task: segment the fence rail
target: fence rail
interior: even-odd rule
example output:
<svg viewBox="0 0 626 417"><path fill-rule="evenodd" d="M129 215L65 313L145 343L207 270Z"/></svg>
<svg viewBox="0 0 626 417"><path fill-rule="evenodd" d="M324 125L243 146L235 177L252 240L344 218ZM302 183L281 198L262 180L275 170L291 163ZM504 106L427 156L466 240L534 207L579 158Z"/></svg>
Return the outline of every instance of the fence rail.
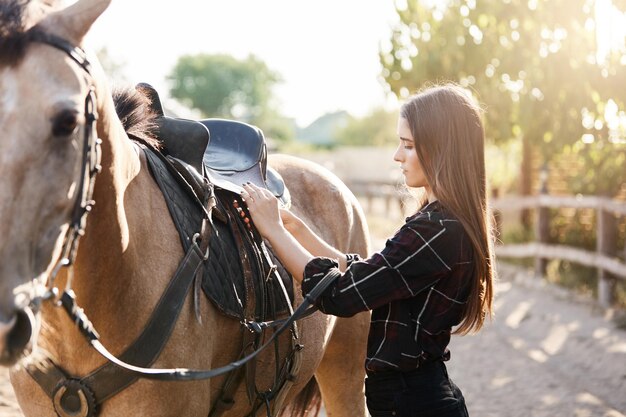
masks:
<svg viewBox="0 0 626 417"><path fill-rule="evenodd" d="M618 279L626 281L626 263L617 256L618 221L619 217L626 217L626 202L599 196L553 196L543 193L538 195L521 197L515 196L494 199L491 204L495 211L518 210L531 209L536 211L535 228L535 237L536 241L524 244L504 244L496 247L496 255L506 257L535 257L535 273L541 276L545 275L548 258L565 260L585 266L597 268L598 272L598 300L600 305L604 307L610 307L615 299L615 287ZM586 209L596 210L596 251L591 251L564 245L556 245L548 244L550 232L550 208L555 209L563 208ZM626 260L626 247L624 256Z"/></svg>
<svg viewBox="0 0 626 417"><path fill-rule="evenodd" d="M615 287L618 279L626 282L626 243L624 247L623 259L619 258L617 248L619 218L626 217L626 202L599 196L552 196L545 193L533 196L510 196L491 199L490 204L496 213L526 210L533 210L536 214L534 225L535 229L535 241L521 244L501 244L496 246L496 255L503 257L535 259L535 271L538 276L545 276L548 259L559 259L598 269L598 302L603 307L611 306L615 298ZM549 244L550 228L550 209L562 209L560 208L589 209L595 210L597 218L596 235L596 250L592 251L565 245ZM381 182L351 182L347 184L356 195L365 198L369 207L373 198L383 198L388 208L395 201L403 211L405 204L397 185Z"/></svg>

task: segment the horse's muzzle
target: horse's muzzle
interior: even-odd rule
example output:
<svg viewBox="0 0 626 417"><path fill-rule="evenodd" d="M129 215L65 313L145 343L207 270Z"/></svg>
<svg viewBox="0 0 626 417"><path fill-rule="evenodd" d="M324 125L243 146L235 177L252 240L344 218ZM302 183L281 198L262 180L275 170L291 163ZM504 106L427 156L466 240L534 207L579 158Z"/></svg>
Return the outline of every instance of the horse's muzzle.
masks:
<svg viewBox="0 0 626 417"><path fill-rule="evenodd" d="M32 348L32 341L36 324L36 320L35 315L30 307L24 307L18 311L7 323L0 322L0 366L11 366L18 362L22 357L27 356Z"/></svg>

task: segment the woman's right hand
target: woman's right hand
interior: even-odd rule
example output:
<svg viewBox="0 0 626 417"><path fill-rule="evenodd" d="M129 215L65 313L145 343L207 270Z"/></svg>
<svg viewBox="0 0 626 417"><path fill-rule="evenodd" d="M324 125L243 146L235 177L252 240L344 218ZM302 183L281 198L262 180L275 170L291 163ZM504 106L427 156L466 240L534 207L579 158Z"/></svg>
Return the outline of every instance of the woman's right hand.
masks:
<svg viewBox="0 0 626 417"><path fill-rule="evenodd" d="M256 228L263 237L269 239L271 234L279 231L283 228L283 224L279 210L277 198L270 192L266 189L261 188L253 184L249 183L243 185L244 190L242 194L253 222Z"/></svg>

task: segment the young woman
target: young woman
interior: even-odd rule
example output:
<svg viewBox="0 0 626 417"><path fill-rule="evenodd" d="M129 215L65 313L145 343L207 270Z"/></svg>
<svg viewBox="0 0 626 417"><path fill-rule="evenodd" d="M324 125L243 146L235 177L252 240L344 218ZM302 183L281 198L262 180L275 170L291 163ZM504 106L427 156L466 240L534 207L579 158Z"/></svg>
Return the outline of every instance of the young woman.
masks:
<svg viewBox="0 0 626 417"><path fill-rule="evenodd" d="M324 313L340 316L350 316L365 310L372 310L366 364L367 378L365 382L367 405L372 416L468 416L461 390L449 378L444 363L450 356L447 347L452 333L466 333L479 330L492 310L494 262L487 202L484 154L484 132L479 108L465 90L451 83L426 89L409 98L401 108L397 131L400 142L393 159L400 164L407 186L424 189L426 198L418 212L411 216L395 235L388 240L384 249L364 261L355 255L345 255L325 243L301 220L286 210L279 210L276 199L267 191L252 185L245 185L243 195L256 228L269 242L283 264L302 285L302 290L305 295L328 273L338 277L318 300L317 305Z"/></svg>

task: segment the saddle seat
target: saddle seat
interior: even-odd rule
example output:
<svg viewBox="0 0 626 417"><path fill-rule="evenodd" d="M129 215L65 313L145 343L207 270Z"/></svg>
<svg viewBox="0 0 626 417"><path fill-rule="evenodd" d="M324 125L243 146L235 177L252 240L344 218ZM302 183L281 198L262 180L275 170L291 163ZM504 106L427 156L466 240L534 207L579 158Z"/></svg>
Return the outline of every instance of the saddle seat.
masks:
<svg viewBox="0 0 626 417"><path fill-rule="evenodd" d="M198 121L165 116L158 92L147 83L140 83L135 88L149 98L153 110L159 115L154 133L163 143L166 154L178 160L173 163L185 171L180 173L190 182L196 192L201 192L202 187L198 185L205 176L214 186L239 194L243 190L242 184L249 182L271 191L286 208L290 206L290 195L280 174L267 165L267 145L262 130L255 126L234 120L211 118Z"/></svg>

